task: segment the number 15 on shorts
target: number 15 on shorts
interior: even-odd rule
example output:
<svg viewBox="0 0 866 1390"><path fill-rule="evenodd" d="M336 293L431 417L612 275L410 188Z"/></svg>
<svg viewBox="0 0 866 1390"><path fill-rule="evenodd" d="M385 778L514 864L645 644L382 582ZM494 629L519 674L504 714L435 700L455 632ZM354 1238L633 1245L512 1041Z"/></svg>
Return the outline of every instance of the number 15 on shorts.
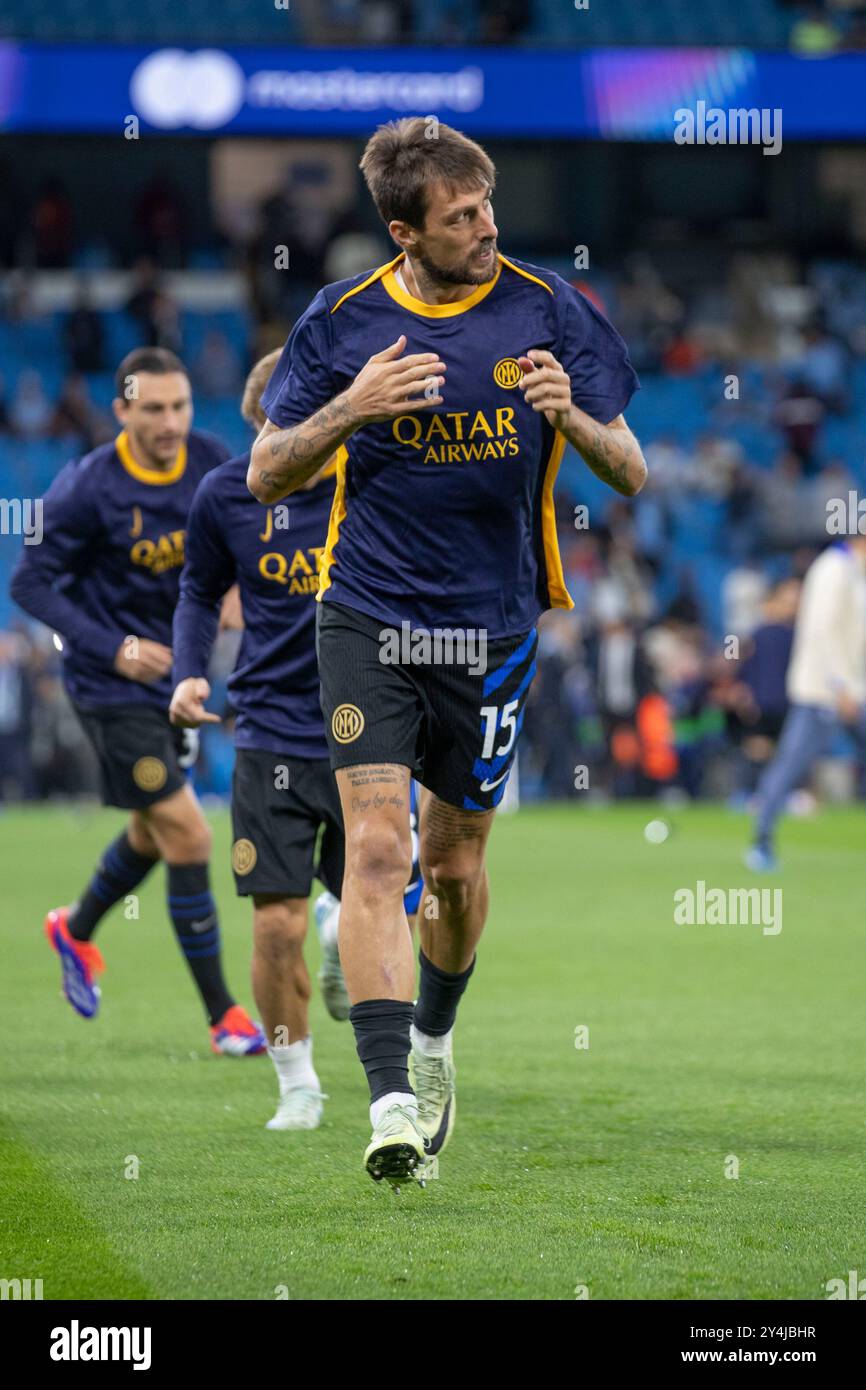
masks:
<svg viewBox="0 0 866 1390"><path fill-rule="evenodd" d="M484 735L481 757L485 762L492 758L506 756L513 748L517 734L517 723L516 712L520 703L518 698L504 705L501 710L498 706L486 706L481 708L480 712L483 723ZM500 733L505 736L504 741L496 747L497 737Z"/></svg>

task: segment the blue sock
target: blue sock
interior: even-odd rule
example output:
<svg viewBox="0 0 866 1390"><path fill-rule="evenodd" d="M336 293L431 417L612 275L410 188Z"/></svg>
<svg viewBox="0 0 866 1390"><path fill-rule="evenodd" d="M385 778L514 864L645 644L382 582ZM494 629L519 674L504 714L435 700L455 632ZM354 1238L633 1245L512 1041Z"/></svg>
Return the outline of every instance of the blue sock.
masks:
<svg viewBox="0 0 866 1390"><path fill-rule="evenodd" d="M108 846L87 888L69 915L68 928L72 937L80 941L90 940L100 920L115 903L132 892L152 869L157 860L140 854L131 846L126 831Z"/></svg>
<svg viewBox="0 0 866 1390"><path fill-rule="evenodd" d="M178 941L204 1003L210 1024L214 1025L235 1002L229 993L222 974L219 926L216 904L210 891L208 864L193 865L167 865L168 908Z"/></svg>

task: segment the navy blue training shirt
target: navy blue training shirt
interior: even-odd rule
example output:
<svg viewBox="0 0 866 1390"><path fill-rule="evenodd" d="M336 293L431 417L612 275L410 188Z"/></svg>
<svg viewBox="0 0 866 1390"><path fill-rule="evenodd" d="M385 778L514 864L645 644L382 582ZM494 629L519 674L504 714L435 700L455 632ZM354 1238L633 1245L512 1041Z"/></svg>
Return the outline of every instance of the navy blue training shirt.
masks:
<svg viewBox="0 0 866 1390"><path fill-rule="evenodd" d="M239 748L262 749L305 758L327 758L315 646L315 603L335 482L333 464L312 488L297 491L283 502L264 508L249 492L246 481L250 452L215 469L204 479L195 496L188 519L186 555L174 625L174 680L205 676L218 625L220 599L235 581L239 584L245 627L236 667L228 682L231 701L237 712L234 741Z"/></svg>
<svg viewBox="0 0 866 1390"><path fill-rule="evenodd" d="M123 704L145 704L167 709L172 694L171 675L149 685L133 681L113 671L113 660L126 635L133 635L171 646L172 621L184 553L187 516L197 485L210 469L227 459L230 451L214 436L193 429L170 469L158 470L141 466L133 457L125 434L64 466L43 498L43 539L39 545L25 546L12 577L11 595L23 609L61 635L63 642L63 679L71 700L86 709Z"/></svg>
<svg viewBox="0 0 866 1390"><path fill-rule="evenodd" d="M605 425L623 412L638 384L622 338L593 304L554 272L499 256L496 276L459 302L432 306L412 297L394 276L402 256L372 272L324 287L297 322L260 402L270 421L282 429L303 422L352 382L369 358L406 334L405 354L435 352L446 365L443 405L360 427L339 452L337 481L319 595L397 626L405 619L414 627L468 625L485 630L490 640L528 631L547 607L573 607L564 582L555 524L553 487L566 441L517 389L521 374L517 359L532 349L549 349L570 376L574 404Z"/></svg>

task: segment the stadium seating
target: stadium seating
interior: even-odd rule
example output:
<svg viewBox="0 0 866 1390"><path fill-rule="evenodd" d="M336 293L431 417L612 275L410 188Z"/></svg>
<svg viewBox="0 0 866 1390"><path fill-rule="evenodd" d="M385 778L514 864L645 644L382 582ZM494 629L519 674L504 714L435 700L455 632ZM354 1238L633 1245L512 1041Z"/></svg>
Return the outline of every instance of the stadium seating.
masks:
<svg viewBox="0 0 866 1390"><path fill-rule="evenodd" d="M299 37L294 6L279 10L274 6L251 6L243 0L222 0L212 5L200 0L143 0L135 7L118 0L58 0L51 6L37 11L25 0L6 0L0 18L0 35L6 37L39 39L43 41L170 43L297 42Z"/></svg>
<svg viewBox="0 0 866 1390"><path fill-rule="evenodd" d="M119 0L57 0L50 6L34 7L29 0L6 0L0 16L0 37L82 42L93 41L160 43L299 43L308 38L299 6L250 5L243 0L221 0L213 4L200 0L141 0L134 7ZM520 36L520 42L577 45L651 44L724 45L771 48L785 46L792 26L793 12L776 0L706 0L699 6L691 0L655 0L650 4L636 4L631 0L608 0L579 11L567 0L557 4L535 0L527 29ZM418 43L438 43L449 36L470 42L483 32L479 5L471 0L414 0L412 33L400 35L402 43L413 36ZM332 0L317 7L317 23L338 26L341 33L364 35L360 0Z"/></svg>

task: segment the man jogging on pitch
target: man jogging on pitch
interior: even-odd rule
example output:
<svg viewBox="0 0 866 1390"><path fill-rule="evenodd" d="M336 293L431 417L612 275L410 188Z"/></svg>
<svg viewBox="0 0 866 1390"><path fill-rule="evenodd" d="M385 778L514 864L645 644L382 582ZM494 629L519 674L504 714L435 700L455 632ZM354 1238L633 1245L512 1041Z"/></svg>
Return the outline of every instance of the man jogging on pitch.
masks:
<svg viewBox="0 0 866 1390"><path fill-rule="evenodd" d="M624 496L639 492L647 473L640 449L622 414L637 385L623 341L594 306L552 272L510 260L498 252L491 203L495 170L481 147L444 124L429 140L423 118L408 118L379 128L360 163L375 203L401 253L390 264L320 291L294 329L261 402L269 419L254 446L247 481L258 501L270 504L301 487L338 448L338 478L320 583L319 660L326 729L343 807L347 847L339 944L358 1051L370 1084L372 1136L364 1157L370 1176L399 1185L445 1147L455 1116L452 1030L487 914L486 841L513 759L536 657L535 621L549 606L569 607L556 538L552 488L565 445L571 442L596 475ZM409 784L413 769L426 789L420 823L421 864L432 909L420 912L420 987L414 1008L415 965L401 897L410 871Z"/></svg>

